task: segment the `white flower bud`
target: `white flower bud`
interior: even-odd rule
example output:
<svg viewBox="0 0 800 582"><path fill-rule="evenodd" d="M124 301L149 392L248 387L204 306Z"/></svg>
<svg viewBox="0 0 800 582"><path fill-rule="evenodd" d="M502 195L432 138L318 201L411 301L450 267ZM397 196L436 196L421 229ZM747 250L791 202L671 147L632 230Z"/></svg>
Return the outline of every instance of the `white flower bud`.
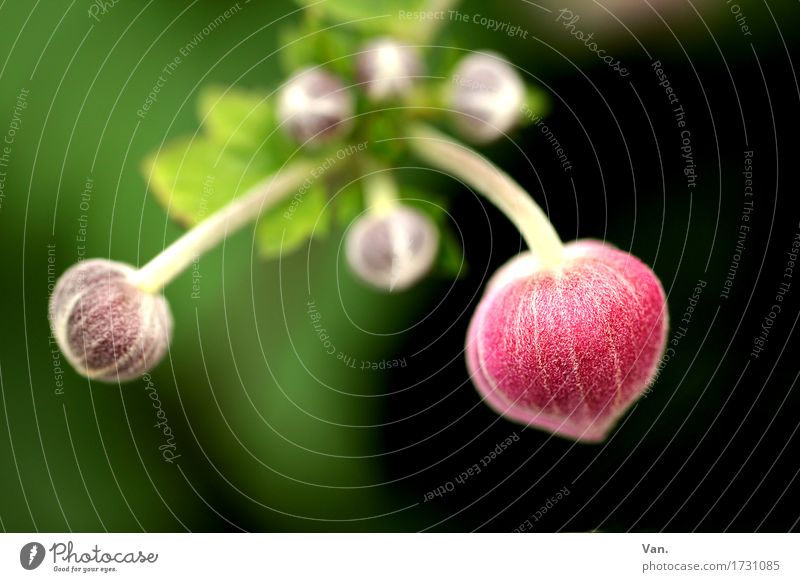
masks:
<svg viewBox="0 0 800 582"><path fill-rule="evenodd" d="M364 281L379 289L387 291L403 290L413 285L425 275L431 268L437 255L439 235L437 227L426 214L414 208L397 204L387 212L368 214L360 218L349 230L346 240L346 254L348 262L353 271Z"/></svg>
<svg viewBox="0 0 800 582"><path fill-rule="evenodd" d="M359 82L363 83L367 94L369 98L378 101L399 97L407 94L422 70L422 65L417 55L411 47L405 46L390 38L381 38L367 44L357 58L357 74Z"/></svg>
<svg viewBox="0 0 800 582"><path fill-rule="evenodd" d="M337 76L320 69L306 69L293 76L280 91L278 107L278 115L285 132L293 139L304 144L317 145L343 135L349 131L354 110L354 105L351 93Z"/></svg>
<svg viewBox="0 0 800 582"><path fill-rule="evenodd" d="M450 105L456 112L456 121L458 129L466 138L478 143L485 143L495 140L513 128L519 120L525 96L525 84L516 70L498 55L488 53L474 53L461 60L454 72L452 80L453 87L450 94Z"/></svg>
<svg viewBox="0 0 800 582"><path fill-rule="evenodd" d="M168 349L172 331L172 319L168 304L163 296L144 292L130 282L129 278L136 271L128 265L102 259L92 259L75 264L60 277L50 299L49 316L53 334L64 356L79 373L90 378L107 382L127 381L141 376L158 364Z"/></svg>

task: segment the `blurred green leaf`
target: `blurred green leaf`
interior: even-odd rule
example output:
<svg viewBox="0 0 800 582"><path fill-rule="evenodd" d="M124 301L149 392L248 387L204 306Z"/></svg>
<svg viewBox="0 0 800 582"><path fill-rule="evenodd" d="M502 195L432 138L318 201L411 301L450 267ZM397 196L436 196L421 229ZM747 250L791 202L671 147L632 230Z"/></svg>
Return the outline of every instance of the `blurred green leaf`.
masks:
<svg viewBox="0 0 800 582"><path fill-rule="evenodd" d="M401 187L401 196L403 202L424 212L433 220L439 231L439 252L433 268L433 274L443 278L462 278L466 276L468 267L460 239L451 223L448 208L449 200L443 197L428 193L421 193L409 188Z"/></svg>
<svg viewBox="0 0 800 582"><path fill-rule="evenodd" d="M362 189L358 181L353 181L336 194L334 201L334 210L337 224L345 228L357 217L364 211L365 206Z"/></svg>
<svg viewBox="0 0 800 582"><path fill-rule="evenodd" d="M286 140L280 132L273 133L275 120L264 92L214 85L203 90L198 103L198 113L204 121L204 134L193 138L177 139L146 160L143 170L155 195L171 216L188 226L193 226L265 178L281 165L287 154ZM303 191L268 210L260 217L256 238L261 256L272 258L299 248L312 236L323 236L329 231L330 214L324 212L327 196L324 181L312 184Z"/></svg>
<svg viewBox="0 0 800 582"><path fill-rule="evenodd" d="M329 27L322 28L315 22L307 20L298 24L284 26L279 33L280 51L280 60L287 75L291 75L303 69L320 65L346 78L353 78L355 70L353 55L357 53L364 40L359 34L354 34L353 30L346 27Z"/></svg>
<svg viewBox="0 0 800 582"><path fill-rule="evenodd" d="M220 85L211 85L202 90L198 102L198 113L208 137L222 147L252 152L258 149L267 138L274 125L274 117L268 98L268 93Z"/></svg>
<svg viewBox="0 0 800 582"><path fill-rule="evenodd" d="M203 136L194 138L180 138L172 142L144 162L145 179L149 177L152 191L171 216L190 227L231 201L235 196L243 193L250 187L268 175L270 169L264 157L257 157L252 161L229 150L225 150L215 141Z"/></svg>
<svg viewBox="0 0 800 582"><path fill-rule="evenodd" d="M267 258L273 258L301 248L312 237L326 236L329 230L331 214L326 208L327 200L327 191L323 183L315 182L295 196L286 200L261 216L257 231L260 254Z"/></svg>
<svg viewBox="0 0 800 582"><path fill-rule="evenodd" d="M401 19L398 16L399 12L414 12L424 10L427 6L427 0L327 0L321 3L317 0L295 0L302 6L309 7L313 5L313 10L333 22L341 22L371 33L380 33L404 36L414 27L414 21Z"/></svg>
<svg viewBox="0 0 800 582"><path fill-rule="evenodd" d="M532 123L536 116L543 118L548 115L551 109L551 102L549 96L544 90L537 87L528 85L526 89L525 102L527 110L526 114L521 116L521 123L523 126Z"/></svg>

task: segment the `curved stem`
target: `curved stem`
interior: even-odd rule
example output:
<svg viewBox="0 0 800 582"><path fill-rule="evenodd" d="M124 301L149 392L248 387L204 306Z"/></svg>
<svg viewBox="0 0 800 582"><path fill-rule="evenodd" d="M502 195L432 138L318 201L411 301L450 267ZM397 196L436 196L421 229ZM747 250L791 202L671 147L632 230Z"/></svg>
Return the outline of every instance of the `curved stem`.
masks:
<svg viewBox="0 0 800 582"><path fill-rule="evenodd" d="M255 185L250 190L204 220L183 235L131 276L132 282L145 291L152 293L158 292L193 262L199 256L222 241L228 234L234 232L302 185L313 169L313 164L306 162L299 162L286 167Z"/></svg>
<svg viewBox="0 0 800 582"><path fill-rule="evenodd" d="M413 125L409 135L411 148L423 159L438 168L460 178L485 196L507 216L518 229L529 247L539 258L543 267L556 267L562 262L563 244L554 228L544 213L529 194L515 181L491 162L470 148L434 129L422 124Z"/></svg>

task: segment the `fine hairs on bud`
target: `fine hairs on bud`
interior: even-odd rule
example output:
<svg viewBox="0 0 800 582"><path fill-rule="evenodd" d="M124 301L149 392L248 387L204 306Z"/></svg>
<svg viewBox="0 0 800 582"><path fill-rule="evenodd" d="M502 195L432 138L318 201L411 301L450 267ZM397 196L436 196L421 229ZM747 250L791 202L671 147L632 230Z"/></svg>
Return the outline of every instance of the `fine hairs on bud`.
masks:
<svg viewBox="0 0 800 582"><path fill-rule="evenodd" d="M450 95L450 106L456 111L456 127L464 137L476 143L487 143L496 139L513 128L518 121L525 94L525 84L515 69L498 55L490 52L473 53L462 59L453 73Z"/></svg>
<svg viewBox="0 0 800 582"><path fill-rule="evenodd" d="M357 58L357 73L359 82L363 84L369 98L376 101L380 101L402 96L408 93L422 70L422 65L416 53L411 47L405 46L390 38L381 38L372 41L365 46Z"/></svg>
<svg viewBox="0 0 800 582"><path fill-rule="evenodd" d="M350 92L338 77L322 69L314 68L301 71L291 78L281 90L279 97L278 114L285 132L293 139L301 144L318 145L345 134L349 131L354 110L354 101Z"/></svg>
<svg viewBox="0 0 800 582"><path fill-rule="evenodd" d="M172 319L169 307L163 296L144 292L130 282L134 269L128 265L103 259L92 259L75 264L60 277L50 299L49 318L53 334L64 356L77 371L87 377L106 382L127 381L143 375L159 363L168 349L172 332Z"/></svg>
<svg viewBox="0 0 800 582"><path fill-rule="evenodd" d="M631 255L598 241L581 240L565 245L563 264L556 269L543 269L532 253L524 253L508 262L491 280L470 324L466 345L467 363L472 379L485 402L506 418L582 442L603 441L619 418L646 389L654 376L658 362L665 349L668 316L664 291L657 277L646 265Z"/></svg>
<svg viewBox="0 0 800 582"><path fill-rule="evenodd" d="M392 292L406 289L421 279L431 268L438 252L438 229L424 212L404 205L396 204L388 211L363 215L350 229L346 238L346 256L350 266L357 276L377 289Z"/></svg>

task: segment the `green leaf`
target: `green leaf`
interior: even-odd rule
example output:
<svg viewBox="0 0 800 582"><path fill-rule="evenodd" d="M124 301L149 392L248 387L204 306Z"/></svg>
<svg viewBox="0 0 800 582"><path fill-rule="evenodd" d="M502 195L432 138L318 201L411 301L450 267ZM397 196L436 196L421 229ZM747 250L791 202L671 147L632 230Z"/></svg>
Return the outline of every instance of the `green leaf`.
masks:
<svg viewBox="0 0 800 582"><path fill-rule="evenodd" d="M307 20L297 25L287 25L280 30L278 37L281 46L279 57L283 68L287 75L291 75L305 68L322 65L327 69L347 78L353 78L355 70L354 56L359 50L364 41L362 37L346 27L329 27L321 28L315 23Z"/></svg>
<svg viewBox="0 0 800 582"><path fill-rule="evenodd" d="M243 193L250 187L269 174L270 168L263 157L255 158L251 163L247 158L238 156L232 151L223 149L217 142L205 137L177 139L146 160L143 170L146 179L150 178L150 186L156 197L172 216L190 227L231 201L235 196Z"/></svg>
<svg viewBox="0 0 800 582"><path fill-rule="evenodd" d="M311 238L323 237L328 234L330 223L331 213L326 207L328 199L325 185L319 182L315 182L305 189L301 189L298 193L262 215L257 230L257 236L260 254L267 258L273 258L301 248Z"/></svg>
<svg viewBox="0 0 800 582"><path fill-rule="evenodd" d="M521 117L521 121L522 125L529 125L533 120L545 117L550 112L551 104L548 94L543 90L537 87L529 85L526 90L525 101L525 108L524 113Z"/></svg>
<svg viewBox="0 0 800 582"><path fill-rule="evenodd" d="M403 37L413 32L415 25L419 22L412 19L404 19L399 16L401 12L415 12L424 11L428 4L427 0L327 0L323 2L316 0L296 0L300 5L307 7L314 5L313 10L321 14L330 21L344 23L368 32L390 34Z"/></svg>
<svg viewBox="0 0 800 582"><path fill-rule="evenodd" d="M362 189L358 181L353 181L336 194L333 200L336 220L337 224L345 228L364 211L365 206Z"/></svg>
<svg viewBox="0 0 800 582"><path fill-rule="evenodd" d="M188 226L192 226L227 204L235 197L243 194L251 187L274 171L274 164L264 155L255 156L252 160L238 152L222 148L218 142L207 137L178 139L147 160L144 169L145 176L150 178L150 185L155 195L171 216ZM324 212L328 197L322 181L313 184L264 213L259 220L256 238L261 256L272 258L299 248L312 236L324 236L329 230L330 213Z"/></svg>
<svg viewBox="0 0 800 582"><path fill-rule="evenodd" d="M231 148L251 153L257 150L267 139L275 125L272 108L269 102L267 93L241 88L212 85L202 90L198 103L198 115L204 123L204 128L209 138L218 144L220 148Z"/></svg>
<svg viewBox="0 0 800 582"><path fill-rule="evenodd" d="M466 276L468 267L459 237L451 223L448 211L448 200L443 197L425 193L420 193L414 190L404 187L401 191L402 202L423 211L432 219L439 229L439 252L432 272L439 277L451 279L459 279Z"/></svg>
<svg viewBox="0 0 800 582"><path fill-rule="evenodd" d="M460 279L466 277L468 270L468 266L460 240L457 235L449 224L442 224L440 227L440 248L436 263L434 267L434 273L440 277Z"/></svg>

